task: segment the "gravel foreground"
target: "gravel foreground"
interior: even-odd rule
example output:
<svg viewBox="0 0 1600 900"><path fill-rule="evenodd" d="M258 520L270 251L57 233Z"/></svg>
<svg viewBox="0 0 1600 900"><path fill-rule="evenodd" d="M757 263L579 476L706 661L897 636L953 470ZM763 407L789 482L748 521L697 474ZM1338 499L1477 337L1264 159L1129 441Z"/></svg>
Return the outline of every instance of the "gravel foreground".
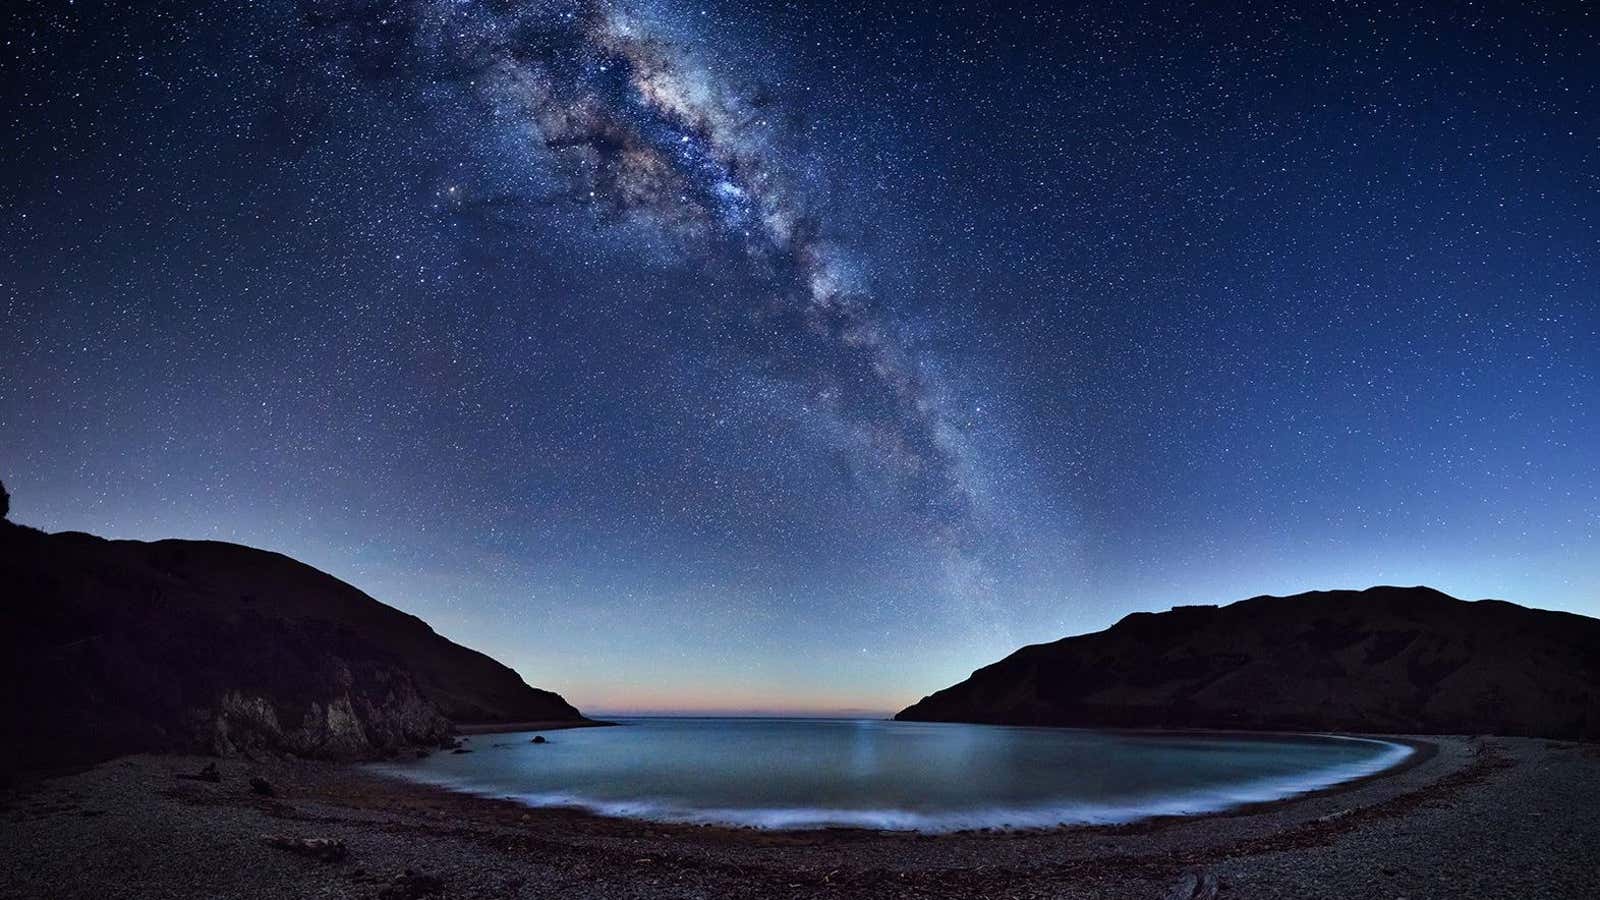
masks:
<svg viewBox="0 0 1600 900"><path fill-rule="evenodd" d="M457 795L334 764L149 756L124 757L82 772L10 787L0 797L0 898L348 897L641 898L1154 898L1600 898L1600 746L1530 739L1427 737L1414 764L1345 788L1223 815L1038 832L925 836L854 831L759 832L614 820ZM190 778L210 763L216 765L216 782ZM271 797L252 789L252 778L265 780ZM479 736L478 747L489 752L495 736ZM297 847L307 837L329 841Z"/></svg>

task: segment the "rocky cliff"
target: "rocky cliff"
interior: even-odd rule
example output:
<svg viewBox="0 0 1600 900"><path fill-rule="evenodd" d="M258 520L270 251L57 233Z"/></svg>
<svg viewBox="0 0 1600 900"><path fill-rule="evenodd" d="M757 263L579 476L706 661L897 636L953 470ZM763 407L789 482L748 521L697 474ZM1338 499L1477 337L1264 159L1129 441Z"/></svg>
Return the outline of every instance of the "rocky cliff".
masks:
<svg viewBox="0 0 1600 900"><path fill-rule="evenodd" d="M1026 647L903 710L896 719L1069 726L1133 726L1415 733L1486 733L1600 739L1600 620L1488 600L1465 602L1428 588L1375 587L1364 591L1315 592L1287 597L1259 597L1225 606L1181 606L1164 613L1135 613L1104 631Z"/></svg>
<svg viewBox="0 0 1600 900"><path fill-rule="evenodd" d="M390 754L410 745L437 744L449 734L453 722L578 721L582 715L556 694L529 687L512 669L436 634L424 621L380 603L345 582L279 554L226 543L195 541L110 541L80 533L48 534L0 521L0 701L10 737L0 749L0 767L69 764L135 751L284 752L324 758L368 758Z"/></svg>

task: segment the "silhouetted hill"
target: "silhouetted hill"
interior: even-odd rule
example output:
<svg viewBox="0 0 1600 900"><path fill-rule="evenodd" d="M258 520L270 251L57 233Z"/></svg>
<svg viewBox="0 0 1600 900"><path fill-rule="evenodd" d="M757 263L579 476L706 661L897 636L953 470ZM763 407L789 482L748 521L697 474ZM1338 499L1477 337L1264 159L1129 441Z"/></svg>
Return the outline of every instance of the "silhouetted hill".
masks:
<svg viewBox="0 0 1600 900"><path fill-rule="evenodd" d="M582 721L582 715L555 693L531 688L510 668L436 634L424 621L383 604L342 581L280 554L220 542L168 540L154 542L110 541L82 533L49 534L0 521L0 638L3 711L8 736L0 747L0 765L54 765L143 750L277 751L331 758L377 757L414 744L437 744L449 734L452 722Z"/></svg>
<svg viewBox="0 0 1600 900"><path fill-rule="evenodd" d="M1164 613L1134 613L1107 630L1024 648L899 712L896 719L1067 726L1228 728L1407 733L1491 733L1572 738L1600 738L1600 621L1579 615L1530 609L1497 600L1462 601L1428 588L1375 587L1364 591L1313 592L1289 597L1259 597L1225 606L1181 606Z"/></svg>

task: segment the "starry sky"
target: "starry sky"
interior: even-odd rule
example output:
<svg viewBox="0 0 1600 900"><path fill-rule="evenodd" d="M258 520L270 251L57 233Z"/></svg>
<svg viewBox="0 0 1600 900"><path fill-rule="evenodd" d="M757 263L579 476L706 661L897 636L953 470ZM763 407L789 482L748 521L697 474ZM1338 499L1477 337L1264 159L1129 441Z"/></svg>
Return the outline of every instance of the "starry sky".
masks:
<svg viewBox="0 0 1600 900"><path fill-rule="evenodd" d="M331 572L563 694L586 711L890 712L1023 644L1104 627L1136 609L1395 582L1600 616L1600 11L1580 4L1160 4L466 0L285 0L259 3L23 1L1 11L0 466L18 522L127 538L206 537L277 549Z"/></svg>

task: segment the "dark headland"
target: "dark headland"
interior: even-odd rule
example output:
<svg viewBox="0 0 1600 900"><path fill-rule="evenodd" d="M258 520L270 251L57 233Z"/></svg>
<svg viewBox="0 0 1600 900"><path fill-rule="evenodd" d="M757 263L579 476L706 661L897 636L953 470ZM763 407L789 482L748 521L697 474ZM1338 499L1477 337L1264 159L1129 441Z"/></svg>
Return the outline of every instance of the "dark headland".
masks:
<svg viewBox="0 0 1600 900"><path fill-rule="evenodd" d="M379 602L349 584L283 555L228 543L183 540L115 541L80 533L50 534L0 520L0 650L4 657L3 716L8 737L0 746L0 768L60 767L136 752L239 754L284 753L313 759L370 759L448 741L457 724L540 722L546 727L589 723L580 712L555 693L528 686L514 671L485 655L449 641L420 619Z"/></svg>
<svg viewBox="0 0 1600 900"><path fill-rule="evenodd" d="M1571 739L1600 738L1600 620L1573 614L1532 609L1497 600L1461 601L1428 587L1382 587L1359 591L1323 591L1284 597L1262 596L1223 606L1181 606L1164 613L1133 613L1106 630L1024 648L901 711L896 719L1031 725L1516 735Z"/></svg>

